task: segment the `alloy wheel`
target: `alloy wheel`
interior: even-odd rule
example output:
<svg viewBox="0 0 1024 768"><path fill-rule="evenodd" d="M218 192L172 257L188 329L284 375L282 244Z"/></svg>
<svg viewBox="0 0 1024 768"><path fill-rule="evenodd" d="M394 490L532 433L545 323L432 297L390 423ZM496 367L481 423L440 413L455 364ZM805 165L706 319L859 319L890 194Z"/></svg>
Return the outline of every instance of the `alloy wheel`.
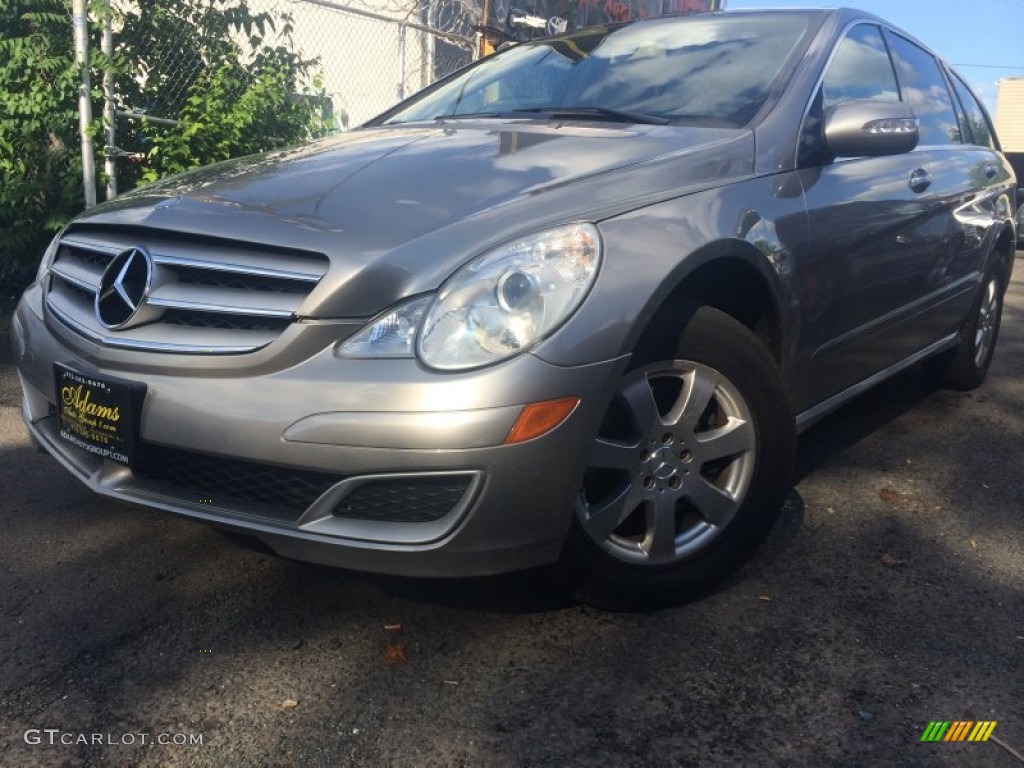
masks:
<svg viewBox="0 0 1024 768"><path fill-rule="evenodd" d="M982 367L992 345L999 313L999 305L1000 299L998 281L991 276L987 283L980 307L974 342L974 362L976 367Z"/></svg>
<svg viewBox="0 0 1024 768"><path fill-rule="evenodd" d="M632 371L623 378L593 446L576 510L585 533L602 549L616 559L635 565L669 565L693 555L710 545L736 516L749 490L754 470L757 436L750 409L737 387L718 371L698 362L679 360L651 364Z"/></svg>

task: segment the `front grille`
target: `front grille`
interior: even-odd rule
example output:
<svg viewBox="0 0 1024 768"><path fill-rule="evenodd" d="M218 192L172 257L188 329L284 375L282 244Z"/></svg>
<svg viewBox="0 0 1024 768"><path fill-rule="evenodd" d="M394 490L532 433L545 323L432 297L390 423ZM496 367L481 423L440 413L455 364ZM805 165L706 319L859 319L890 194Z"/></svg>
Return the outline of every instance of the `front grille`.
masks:
<svg viewBox="0 0 1024 768"><path fill-rule="evenodd" d="M46 304L54 316L80 334L106 345L165 352L215 354L237 353L257 350L277 338L295 319L299 307L326 273L329 263L325 255L216 238L191 237L145 229L80 227L64 234L52 265ZM141 308L123 328L113 330L102 324L95 309L96 296L106 268L121 252L141 247L150 254L152 265L151 280Z"/></svg>
<svg viewBox="0 0 1024 768"><path fill-rule="evenodd" d="M286 318L267 318L238 315L224 315L217 317L212 317L208 314L182 310L167 310L160 319L163 324L216 329L272 331L279 333L292 322Z"/></svg>
<svg viewBox="0 0 1024 768"><path fill-rule="evenodd" d="M77 259L87 264L100 267L101 269L105 268L111 259L112 255L105 251L96 251L92 250L87 247L78 247L69 243L67 246L67 256Z"/></svg>
<svg viewBox="0 0 1024 768"><path fill-rule="evenodd" d="M83 288L76 284L64 280L55 274L52 279L54 281L60 281L62 284L62 289L67 291L82 300L87 302L91 305L95 295L94 291ZM51 290L53 289L51 285Z"/></svg>
<svg viewBox="0 0 1024 768"><path fill-rule="evenodd" d="M242 506L253 514L294 523L315 500L344 477L318 471L304 470L192 452L149 443L140 443L131 472L140 479L168 487L179 498L213 505Z"/></svg>
<svg viewBox="0 0 1024 768"><path fill-rule="evenodd" d="M414 523L430 522L439 519L452 510L465 494L471 481L466 475L448 476L373 480L360 485L345 496L333 510L335 517L389 522Z"/></svg>
<svg viewBox="0 0 1024 768"><path fill-rule="evenodd" d="M305 284L286 279L253 275L204 270L186 267L178 267L177 274L179 283L208 286L245 291L264 291L268 292L296 294L304 296L309 291Z"/></svg>

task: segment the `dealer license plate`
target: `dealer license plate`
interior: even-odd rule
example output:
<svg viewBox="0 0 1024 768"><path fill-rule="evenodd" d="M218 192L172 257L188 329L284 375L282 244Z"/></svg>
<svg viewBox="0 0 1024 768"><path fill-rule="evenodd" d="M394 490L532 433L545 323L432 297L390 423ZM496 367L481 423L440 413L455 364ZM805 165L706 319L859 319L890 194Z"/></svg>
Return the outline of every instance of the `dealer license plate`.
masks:
<svg viewBox="0 0 1024 768"><path fill-rule="evenodd" d="M132 461L138 433L138 417L145 392L145 385L78 370L56 363L54 367L56 395L61 437L80 448L104 458L127 465Z"/></svg>

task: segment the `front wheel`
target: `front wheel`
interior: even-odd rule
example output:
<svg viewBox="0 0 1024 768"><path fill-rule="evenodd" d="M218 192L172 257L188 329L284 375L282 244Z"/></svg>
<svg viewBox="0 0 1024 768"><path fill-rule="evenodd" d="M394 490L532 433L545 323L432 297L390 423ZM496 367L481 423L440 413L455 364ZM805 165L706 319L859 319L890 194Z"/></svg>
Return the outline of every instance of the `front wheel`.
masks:
<svg viewBox="0 0 1024 768"><path fill-rule="evenodd" d="M574 521L563 554L563 565L577 597L589 603L615 609L643 608L679 602L703 593L737 569L752 552L769 527L790 483L795 451L795 424L777 365L760 340L730 316L705 306L693 312L675 350L662 359L637 360L621 380L594 442L576 506Z"/></svg>

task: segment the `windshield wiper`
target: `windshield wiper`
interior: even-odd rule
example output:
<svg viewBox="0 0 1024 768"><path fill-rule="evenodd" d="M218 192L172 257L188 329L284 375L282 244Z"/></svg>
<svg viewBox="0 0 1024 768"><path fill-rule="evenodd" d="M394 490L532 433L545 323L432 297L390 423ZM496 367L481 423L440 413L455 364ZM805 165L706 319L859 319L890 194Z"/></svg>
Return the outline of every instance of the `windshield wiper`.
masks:
<svg viewBox="0 0 1024 768"><path fill-rule="evenodd" d="M554 119L600 119L641 124L664 125L671 123L669 119L659 116L599 106L557 106L555 107L542 107L516 110L522 113L529 113Z"/></svg>
<svg viewBox="0 0 1024 768"><path fill-rule="evenodd" d="M604 107L536 107L495 112L479 112L435 115L434 120L452 120L482 118L537 118L557 120L562 119L592 119L641 124L666 125L671 121L662 117Z"/></svg>
<svg viewBox="0 0 1024 768"><path fill-rule="evenodd" d="M463 119L486 118L496 118L505 116L504 113L494 112L473 112L471 113L465 113L443 114L436 115L431 118L433 120L456 120Z"/></svg>
<svg viewBox="0 0 1024 768"><path fill-rule="evenodd" d="M511 110L471 112L444 114L437 115L432 118L434 120L452 120L486 118L525 119L531 119L535 118L540 114L547 116L547 110L540 111L537 109L509 109Z"/></svg>

